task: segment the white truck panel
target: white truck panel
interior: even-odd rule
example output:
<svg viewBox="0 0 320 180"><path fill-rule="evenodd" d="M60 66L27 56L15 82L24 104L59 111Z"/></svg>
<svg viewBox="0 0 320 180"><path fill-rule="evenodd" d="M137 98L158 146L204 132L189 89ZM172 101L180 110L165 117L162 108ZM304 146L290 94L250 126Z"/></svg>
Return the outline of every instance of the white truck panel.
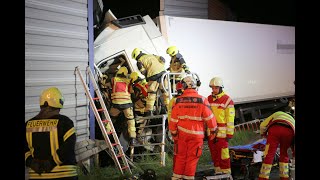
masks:
<svg viewBox="0 0 320 180"><path fill-rule="evenodd" d="M295 65L295 27L235 22L212 20L166 16L165 18L169 45L176 45L179 49L191 71L199 74L202 84L198 92L204 96L208 96L212 90L208 87L210 80L213 76L219 76L223 78L224 82L225 91L232 97L236 104L248 102L252 102L294 95ZM168 54L164 58L169 59Z"/></svg>

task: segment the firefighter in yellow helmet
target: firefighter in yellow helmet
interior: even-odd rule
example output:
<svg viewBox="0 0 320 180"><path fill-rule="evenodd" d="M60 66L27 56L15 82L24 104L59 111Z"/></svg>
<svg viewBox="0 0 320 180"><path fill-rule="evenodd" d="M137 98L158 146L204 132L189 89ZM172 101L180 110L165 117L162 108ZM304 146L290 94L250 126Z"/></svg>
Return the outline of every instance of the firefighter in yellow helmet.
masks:
<svg viewBox="0 0 320 180"><path fill-rule="evenodd" d="M75 153L76 135L74 124L72 120L68 117L60 114L60 110L63 108L64 102L64 97L58 88L54 87L50 87L42 92L40 98L40 112L34 117L28 120L25 124L26 128L25 151L25 163L28 168L29 166L29 179L78 179L77 170L77 165Z"/></svg>
<svg viewBox="0 0 320 180"><path fill-rule="evenodd" d="M114 121L118 118L121 112L123 112L125 117L127 121L129 137L131 138L131 141L136 138L136 132L134 116L133 111L133 104L131 98L132 89L131 85L130 80L127 76L128 76L128 69L122 65L116 73L115 77L111 78L112 91L111 95L112 105L110 112L111 119Z"/></svg>
<svg viewBox="0 0 320 180"><path fill-rule="evenodd" d="M190 73L189 68L186 64L186 63L183 57L180 53L178 48L175 46L171 46L167 48L166 52L171 58L170 65L168 69L167 70L173 73L184 73L184 72L189 74ZM183 77L180 75L176 75L169 77L171 78L170 81L172 85L171 87L174 89L175 89L174 85L180 81L181 81ZM173 80L174 78L175 82L173 84Z"/></svg>
<svg viewBox="0 0 320 180"><path fill-rule="evenodd" d="M137 66L141 73L145 76L148 83L148 95L146 101L146 105L145 112L144 116L148 116L152 115L152 113L156 99L156 93L159 87L161 91L163 96L165 107L162 107L166 109L168 108L169 100L168 95L163 89L163 87L161 81L161 76L166 72L165 67L165 61L163 57L152 54L147 54L143 53L141 49L137 48L135 48L132 52L132 58L136 60L137 60ZM168 82L165 79L164 82ZM165 84L165 87L167 87L167 84Z"/></svg>
<svg viewBox="0 0 320 180"><path fill-rule="evenodd" d="M234 120L235 114L234 103L232 99L223 91L223 83L222 78L218 77L213 77L210 81L209 86L212 90L212 94L207 97L210 104L211 109L217 120L218 130L216 138L213 140L208 140L208 144L210 151L212 160L214 164L214 169L216 174L224 173L227 174L231 174L231 168L229 152L228 145L228 141L233 137L234 131Z"/></svg>
<svg viewBox="0 0 320 180"><path fill-rule="evenodd" d="M134 93L133 97L134 105L134 110L135 114L142 117L145 111L146 103L146 99L148 95L148 84L144 76L139 72L132 72L130 75L130 77Z"/></svg>

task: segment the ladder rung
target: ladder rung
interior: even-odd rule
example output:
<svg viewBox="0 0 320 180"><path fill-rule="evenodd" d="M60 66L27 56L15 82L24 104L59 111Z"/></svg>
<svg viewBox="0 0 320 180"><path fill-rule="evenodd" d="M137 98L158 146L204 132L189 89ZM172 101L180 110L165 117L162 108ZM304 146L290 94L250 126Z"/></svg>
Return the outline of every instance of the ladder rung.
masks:
<svg viewBox="0 0 320 180"><path fill-rule="evenodd" d="M113 143L112 146L114 146L118 145L118 143Z"/></svg>
<svg viewBox="0 0 320 180"><path fill-rule="evenodd" d="M97 97L95 97L91 99L95 100L98 100L100 98Z"/></svg>
<svg viewBox="0 0 320 180"><path fill-rule="evenodd" d="M109 135L113 133L112 131L111 131L106 133Z"/></svg>
<svg viewBox="0 0 320 180"><path fill-rule="evenodd" d="M128 167L129 166L125 166L120 169L124 170L122 169L127 169Z"/></svg>
<svg viewBox="0 0 320 180"><path fill-rule="evenodd" d="M125 154L121 154L117 155L117 158L125 156L123 155Z"/></svg>
<svg viewBox="0 0 320 180"><path fill-rule="evenodd" d="M99 109L96 110L98 111L103 111L103 108Z"/></svg>
<svg viewBox="0 0 320 180"><path fill-rule="evenodd" d="M102 120L103 123L109 123L110 121L106 119L107 120Z"/></svg>

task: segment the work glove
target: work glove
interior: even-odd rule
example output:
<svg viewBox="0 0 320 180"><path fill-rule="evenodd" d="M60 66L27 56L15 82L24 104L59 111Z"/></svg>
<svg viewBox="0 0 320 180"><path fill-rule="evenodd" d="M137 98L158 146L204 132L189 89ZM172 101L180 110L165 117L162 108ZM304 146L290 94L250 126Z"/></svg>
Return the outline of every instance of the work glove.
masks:
<svg viewBox="0 0 320 180"><path fill-rule="evenodd" d="M30 168L36 172L37 174L41 175L42 171L43 172L41 168L41 165L40 160L36 159L32 159L31 163L30 164Z"/></svg>
<svg viewBox="0 0 320 180"><path fill-rule="evenodd" d="M171 134L174 141L178 140L178 133L173 134L171 131Z"/></svg>
<svg viewBox="0 0 320 180"><path fill-rule="evenodd" d="M212 133L208 136L208 140L211 141L215 139L216 135L216 133Z"/></svg>
<svg viewBox="0 0 320 180"><path fill-rule="evenodd" d="M51 160L43 160L40 164L40 169L45 172L47 173L51 172L53 168L54 168L56 164L53 160L54 159L49 159Z"/></svg>

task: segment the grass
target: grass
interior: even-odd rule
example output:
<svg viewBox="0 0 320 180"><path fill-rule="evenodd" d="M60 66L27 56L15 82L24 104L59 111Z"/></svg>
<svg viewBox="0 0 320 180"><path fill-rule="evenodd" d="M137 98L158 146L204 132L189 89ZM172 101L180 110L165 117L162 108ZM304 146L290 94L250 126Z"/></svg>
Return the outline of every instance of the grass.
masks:
<svg viewBox="0 0 320 180"><path fill-rule="evenodd" d="M153 169L156 173L157 179L166 180L171 179L172 171L172 167L173 161L171 153L166 154L165 166L161 166L159 157L147 157L140 161L135 163L136 168L131 168L133 176L128 173L122 176L120 172L115 166L103 167L97 167L91 170L91 172L85 175L82 171L79 170L79 180L104 180L102 179L118 180L131 179L135 179L131 177L134 176L139 177L139 175L143 173L143 170L149 169ZM235 131L233 138L229 142L229 146L242 145L249 144L259 139L260 139L260 135L250 131ZM198 162L197 171L212 169L211 158L210 151L205 140L203 153Z"/></svg>

